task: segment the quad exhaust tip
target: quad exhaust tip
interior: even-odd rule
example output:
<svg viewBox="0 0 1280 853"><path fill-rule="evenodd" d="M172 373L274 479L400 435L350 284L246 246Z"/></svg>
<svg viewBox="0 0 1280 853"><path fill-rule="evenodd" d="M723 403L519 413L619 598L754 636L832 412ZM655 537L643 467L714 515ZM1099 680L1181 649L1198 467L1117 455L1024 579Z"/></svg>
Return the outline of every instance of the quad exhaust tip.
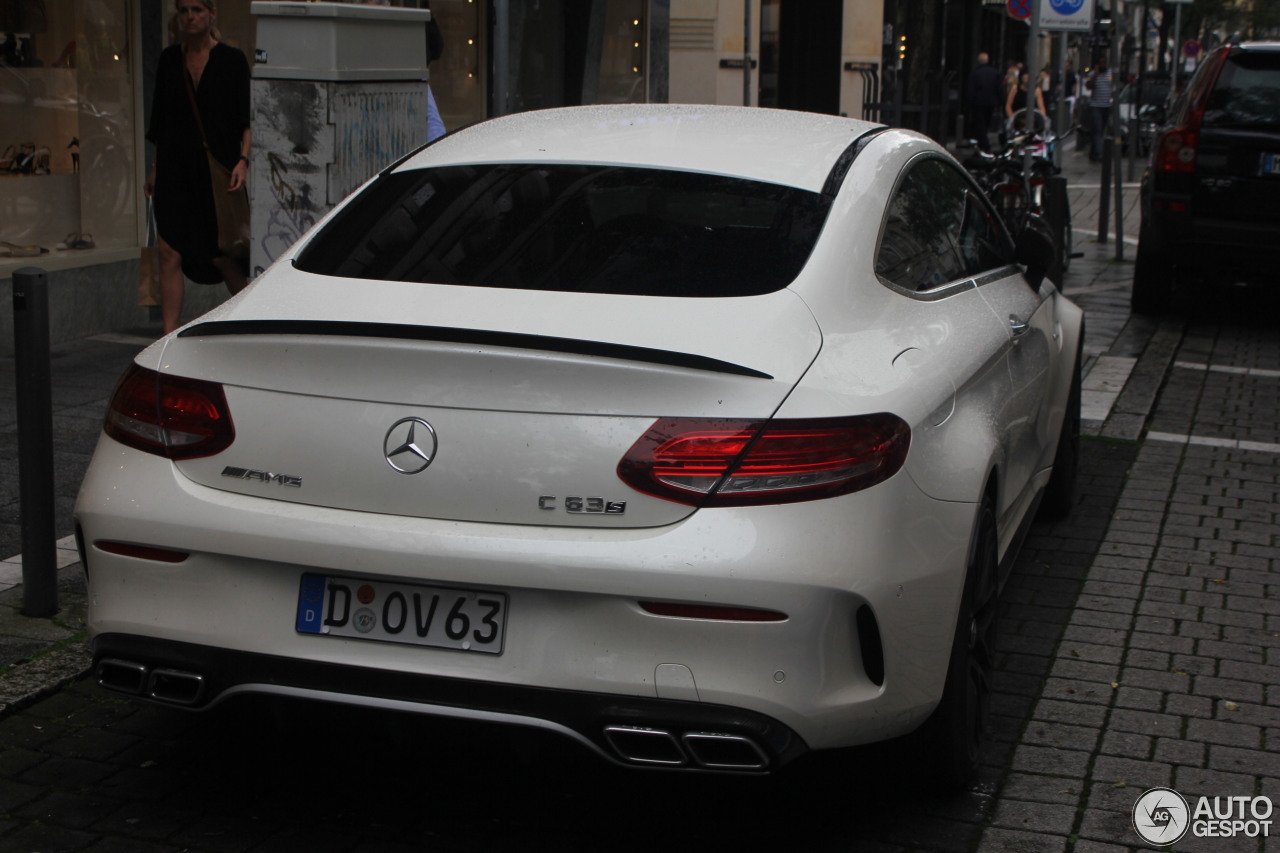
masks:
<svg viewBox="0 0 1280 853"><path fill-rule="evenodd" d="M101 687L123 693L150 698L163 703L185 706L197 705L205 695L205 678L200 674L168 668L150 668L145 664L117 659L103 659L97 666L97 682Z"/></svg>
<svg viewBox="0 0 1280 853"><path fill-rule="evenodd" d="M751 738L739 734L698 731L680 732L641 726L611 725L603 729L604 737L616 754L625 762L644 766L746 772L767 770L769 764L768 754ZM207 686L205 677L197 673L172 668L152 667L140 662L105 657L96 666L97 685L109 690L150 699L170 705L196 706L204 699Z"/></svg>
<svg viewBox="0 0 1280 853"><path fill-rule="evenodd" d="M667 730L645 727L613 725L604 728L605 737L617 754L627 762L651 766L676 768L683 767L729 771L761 771L768 768L768 755L750 738L734 734L707 732L693 732L675 733Z"/></svg>

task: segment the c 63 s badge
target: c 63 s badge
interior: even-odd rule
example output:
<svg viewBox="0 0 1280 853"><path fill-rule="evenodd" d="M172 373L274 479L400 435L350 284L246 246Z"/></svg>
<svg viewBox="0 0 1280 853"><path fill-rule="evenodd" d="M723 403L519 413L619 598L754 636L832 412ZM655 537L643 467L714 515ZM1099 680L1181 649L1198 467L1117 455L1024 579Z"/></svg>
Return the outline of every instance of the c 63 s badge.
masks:
<svg viewBox="0 0 1280 853"><path fill-rule="evenodd" d="M553 511L562 508L569 514L624 514L626 509L626 501L610 501L600 497L567 496L563 498L552 496L544 495L538 497L538 505L540 509Z"/></svg>
<svg viewBox="0 0 1280 853"><path fill-rule="evenodd" d="M235 478L243 480L267 483L274 483L281 486L301 488L303 479L299 476L281 474L265 471L248 469L232 466L225 466L220 476Z"/></svg>

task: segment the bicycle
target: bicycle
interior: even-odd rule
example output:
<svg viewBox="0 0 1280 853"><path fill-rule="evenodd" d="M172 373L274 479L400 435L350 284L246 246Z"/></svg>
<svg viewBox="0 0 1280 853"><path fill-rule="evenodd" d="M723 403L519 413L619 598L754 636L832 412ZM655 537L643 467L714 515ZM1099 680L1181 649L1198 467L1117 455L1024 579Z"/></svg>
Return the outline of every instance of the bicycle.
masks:
<svg viewBox="0 0 1280 853"><path fill-rule="evenodd" d="M1025 227L1029 215L1034 214L1045 218L1058 244L1060 271L1066 273L1072 257L1073 240L1070 206L1065 179L1060 177L1060 170L1053 162L1053 149L1057 142L1071 134L1072 128L1058 135L1048 130L1048 118L1038 112L1021 110L1008 120L1008 144L1000 154L987 154L974 147L962 161L1015 236ZM1024 164L1029 166L1024 177Z"/></svg>

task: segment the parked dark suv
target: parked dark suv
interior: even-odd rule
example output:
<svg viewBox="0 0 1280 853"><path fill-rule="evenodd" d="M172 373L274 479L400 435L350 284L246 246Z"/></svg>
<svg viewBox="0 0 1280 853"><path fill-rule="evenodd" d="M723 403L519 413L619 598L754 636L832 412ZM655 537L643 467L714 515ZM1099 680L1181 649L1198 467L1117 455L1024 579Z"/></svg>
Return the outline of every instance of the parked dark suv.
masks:
<svg viewBox="0 0 1280 853"><path fill-rule="evenodd" d="M1142 217L1132 296L1134 311L1157 312L1168 308L1175 287L1199 280L1258 281L1280 279L1280 42L1227 44L1208 55L1160 122L1142 185Z"/></svg>

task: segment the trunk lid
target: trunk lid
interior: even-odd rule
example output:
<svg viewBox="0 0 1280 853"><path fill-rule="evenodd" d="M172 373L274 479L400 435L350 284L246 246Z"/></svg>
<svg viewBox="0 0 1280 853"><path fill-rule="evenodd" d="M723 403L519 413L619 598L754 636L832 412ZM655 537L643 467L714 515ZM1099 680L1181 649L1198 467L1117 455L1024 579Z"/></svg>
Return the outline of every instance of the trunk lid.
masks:
<svg viewBox="0 0 1280 853"><path fill-rule="evenodd" d="M789 290L743 299L686 299L520 291L342 279L277 268L270 288L252 288L171 341L160 356L161 371L223 384L236 434L231 447L215 456L175 463L183 475L207 487L279 501L417 518L541 525L640 527L672 523L690 514L691 507L635 493L616 476L617 463L658 417L769 418L789 393L821 347L818 326L801 300Z"/></svg>

